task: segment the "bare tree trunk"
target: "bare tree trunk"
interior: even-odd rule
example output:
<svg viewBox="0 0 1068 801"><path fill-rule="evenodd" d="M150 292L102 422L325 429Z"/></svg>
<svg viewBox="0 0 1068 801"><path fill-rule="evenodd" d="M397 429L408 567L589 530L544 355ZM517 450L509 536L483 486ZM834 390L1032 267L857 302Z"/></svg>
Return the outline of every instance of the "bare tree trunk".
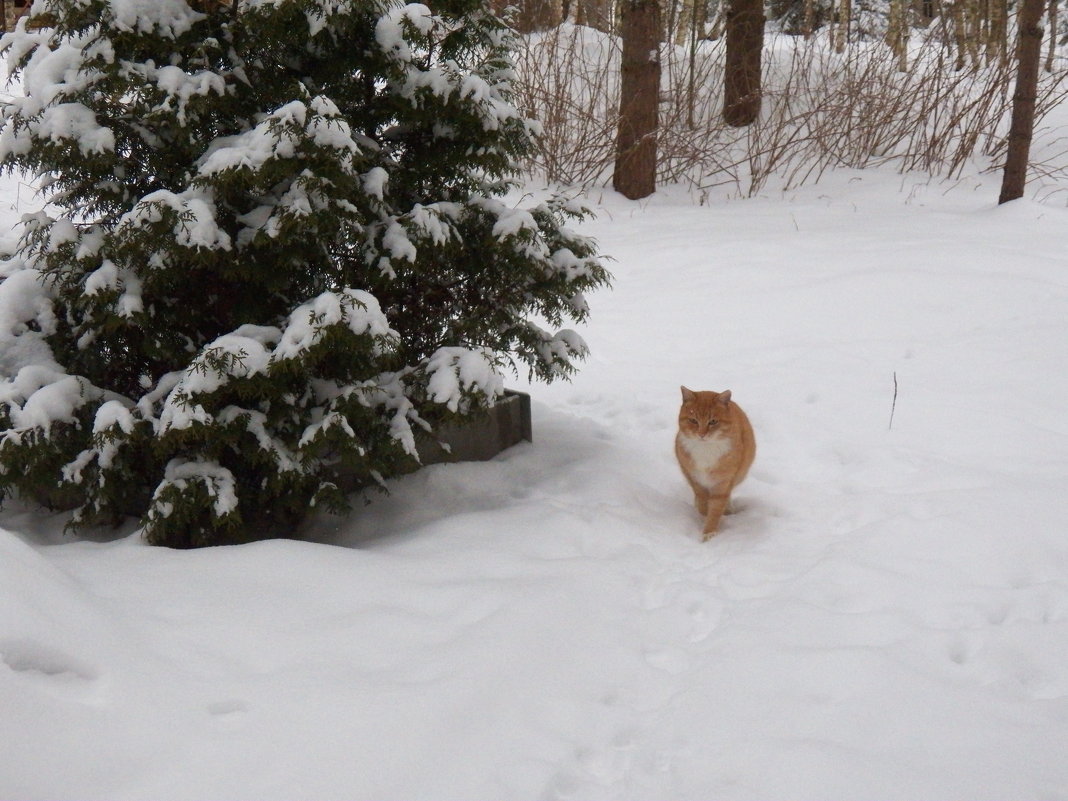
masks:
<svg viewBox="0 0 1068 801"><path fill-rule="evenodd" d="M765 22L762 0L730 0L725 33L724 98L723 119L728 125L739 127L751 124L759 114L761 103L761 62Z"/></svg>
<svg viewBox="0 0 1068 801"><path fill-rule="evenodd" d="M614 188L629 199L639 199L654 193L656 182L658 113L660 78L659 50L661 33L659 0L622 0L622 48L620 114L613 181Z"/></svg>
<svg viewBox="0 0 1068 801"><path fill-rule="evenodd" d="M907 0L891 0L886 38L886 42L894 54L897 62L899 71L906 72L908 68L908 46L909 30L908 7Z"/></svg>
<svg viewBox="0 0 1068 801"><path fill-rule="evenodd" d="M980 62L980 47L984 39L984 14L981 0L968 0L965 4L965 16L966 26L965 41L972 66L977 67Z"/></svg>
<svg viewBox="0 0 1068 801"><path fill-rule="evenodd" d="M693 17L695 0L681 0L681 4L673 0L669 4L669 17L664 41L673 42L679 46L685 45L688 40L689 24Z"/></svg>
<svg viewBox="0 0 1068 801"><path fill-rule="evenodd" d="M694 0L690 28L687 85L687 125L691 130L696 128L695 112L696 94L696 60L698 43L706 22L705 18L707 9L704 0Z"/></svg>
<svg viewBox="0 0 1068 801"><path fill-rule="evenodd" d="M902 14L904 18L900 34L900 39L898 51L898 70L903 73L908 71L909 39L911 30L907 12L907 6L903 2Z"/></svg>
<svg viewBox="0 0 1068 801"><path fill-rule="evenodd" d="M804 11L802 24L801 28L802 34L806 40L811 37L815 29L815 0L804 0Z"/></svg>
<svg viewBox="0 0 1068 801"><path fill-rule="evenodd" d="M515 29L521 33L528 33L545 30L553 27L561 23L562 7L560 0L520 0L517 4L519 9L514 21Z"/></svg>
<svg viewBox="0 0 1068 801"><path fill-rule="evenodd" d="M577 3L576 11L578 24L585 25L606 33L611 33L613 29L612 10L612 3L608 0L571 0Z"/></svg>
<svg viewBox="0 0 1068 801"><path fill-rule="evenodd" d="M949 4L949 12L953 21L953 36L956 52L955 69L959 71L963 69L966 63L966 33L964 19L963 3L962 0L953 0Z"/></svg>
<svg viewBox="0 0 1068 801"><path fill-rule="evenodd" d="M1057 43L1058 0L1049 0L1048 8L1049 30L1050 31L1047 56L1045 64L1045 71L1052 72L1055 59Z"/></svg>
<svg viewBox="0 0 1068 801"><path fill-rule="evenodd" d="M990 40L989 35L989 30L991 18L991 0L975 0L974 4L974 17L975 23L974 28L977 44L981 51L985 48Z"/></svg>
<svg viewBox="0 0 1068 801"><path fill-rule="evenodd" d="M707 34L706 38L710 41L718 41L721 37L725 28L726 12L726 0L721 0L717 5L715 14L711 22L707 27Z"/></svg>
<svg viewBox="0 0 1068 801"><path fill-rule="evenodd" d="M986 59L988 64L997 61L1003 65L1008 63L1008 0L990 0L988 27L986 33Z"/></svg>
<svg viewBox="0 0 1068 801"><path fill-rule="evenodd" d="M852 13L852 4L851 0L840 0L838 8L838 17L835 31L834 48L837 53L843 53L850 38L850 33Z"/></svg>
<svg viewBox="0 0 1068 801"><path fill-rule="evenodd" d="M979 49L982 38L982 12L978 0L953 0L949 6L953 22L953 30L957 53L955 69L961 70L969 63L973 68L979 65Z"/></svg>
<svg viewBox="0 0 1068 801"><path fill-rule="evenodd" d="M676 25L675 42L679 47L690 44L696 39L704 39L704 29L707 22L707 0L683 0L680 14Z"/></svg>
<svg viewBox="0 0 1068 801"><path fill-rule="evenodd" d="M1016 50L1017 72L1007 153L999 204L1023 197L1033 130L1037 88L1041 59L1043 0L1022 0L1018 14L1019 37Z"/></svg>

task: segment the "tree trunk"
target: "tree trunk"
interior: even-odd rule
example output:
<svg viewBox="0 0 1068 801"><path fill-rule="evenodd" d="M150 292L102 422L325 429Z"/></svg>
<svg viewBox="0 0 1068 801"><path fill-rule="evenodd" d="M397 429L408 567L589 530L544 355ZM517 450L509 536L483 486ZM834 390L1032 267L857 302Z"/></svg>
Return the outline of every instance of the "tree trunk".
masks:
<svg viewBox="0 0 1068 801"><path fill-rule="evenodd" d="M661 29L659 3L655 0L625 0L622 4L622 48L620 114L613 181L614 188L629 199L640 199L655 192L659 92L661 71L659 53Z"/></svg>
<svg viewBox="0 0 1068 801"><path fill-rule="evenodd" d="M561 22L562 10L560 0L522 0L516 4L519 8L514 23L516 30L521 33L529 33L546 30L555 26Z"/></svg>
<svg viewBox="0 0 1068 801"><path fill-rule="evenodd" d="M969 17L968 0L950 0L946 5L947 16L952 20L952 37L956 52L955 70L963 70L968 65L969 49L968 41L969 35L968 21Z"/></svg>
<svg viewBox="0 0 1068 801"><path fill-rule="evenodd" d="M704 38L704 30L708 20L707 7L707 0L682 0L679 17L675 26L675 34L674 41L677 46L692 46L693 42Z"/></svg>
<svg viewBox="0 0 1068 801"><path fill-rule="evenodd" d="M834 46L835 52L843 54L850 38L850 33L852 18L852 0L840 0L838 8L838 15L837 24L835 29Z"/></svg>
<svg viewBox="0 0 1068 801"><path fill-rule="evenodd" d="M1057 42L1058 0L1049 0L1048 8L1049 28L1050 32L1047 56L1045 64L1045 68L1046 72L1052 72L1056 54Z"/></svg>
<svg viewBox="0 0 1068 801"><path fill-rule="evenodd" d="M968 0L965 4L965 17L966 27L965 40L972 67L978 67L980 63L980 48L985 39L984 28L984 9L980 0Z"/></svg>
<svg viewBox="0 0 1068 801"><path fill-rule="evenodd" d="M816 17L815 10L815 0L804 0L804 6L803 19L801 28L802 34L806 40L811 37L815 29L815 21Z"/></svg>
<svg viewBox="0 0 1068 801"><path fill-rule="evenodd" d="M989 21L986 36L986 60L988 64L998 62L1003 65L1008 63L1008 0L991 0L989 7Z"/></svg>
<svg viewBox="0 0 1068 801"><path fill-rule="evenodd" d="M706 38L710 41L717 41L722 37L725 26L726 14L726 2L719 2L716 7L716 11L711 23L707 25L707 33Z"/></svg>
<svg viewBox="0 0 1068 801"><path fill-rule="evenodd" d="M671 0L668 4L668 18L666 22L665 37L665 42L673 42L678 46L684 46L688 38L688 24L693 16L694 0Z"/></svg>
<svg viewBox="0 0 1068 801"><path fill-rule="evenodd" d="M698 43L705 26L704 12L708 9L703 0L700 0L700 4L695 0L693 7L693 16L691 21L690 30L689 52L687 82L687 126L692 130L696 128L695 110L696 100L696 67Z"/></svg>
<svg viewBox="0 0 1068 801"><path fill-rule="evenodd" d="M612 3L608 0L582 0L580 5L585 11L585 24L605 33L611 33L614 27L613 22Z"/></svg>
<svg viewBox="0 0 1068 801"><path fill-rule="evenodd" d="M888 27L885 40L894 54L899 71L906 72L908 68L908 59L909 19L907 0L891 0L889 12Z"/></svg>
<svg viewBox="0 0 1068 801"><path fill-rule="evenodd" d="M725 32L726 45L724 75L724 98L723 119L729 125L737 127L749 125L757 119L761 104L761 61L765 21L762 0L730 0Z"/></svg>
<svg viewBox="0 0 1068 801"><path fill-rule="evenodd" d="M1025 185L1033 130L1037 88L1041 59L1043 0L1022 0L1018 18L1019 36L1016 50L1017 72L1007 153L999 204L1022 197Z"/></svg>

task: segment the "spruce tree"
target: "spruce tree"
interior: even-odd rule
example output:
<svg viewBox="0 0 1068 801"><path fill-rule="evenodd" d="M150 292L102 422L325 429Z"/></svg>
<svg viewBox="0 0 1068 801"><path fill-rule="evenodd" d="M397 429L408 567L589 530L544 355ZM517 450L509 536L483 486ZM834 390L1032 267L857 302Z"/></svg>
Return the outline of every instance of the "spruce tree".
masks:
<svg viewBox="0 0 1068 801"><path fill-rule="evenodd" d="M550 330L587 317L583 293L608 282L592 242L566 228L582 211L560 197L523 209L504 201L537 127L511 104L510 32L481 0L442 0L431 6L355 0L37 0L33 16L2 41L10 72L24 90L3 108L0 159L3 169L34 174L48 203L24 221L24 234L0 273L0 493L76 510L72 525L112 523L129 514L140 515L148 541L183 548L286 534L309 508L347 509L335 479L338 466L379 485L415 459L414 432L493 403L510 368L548 381L571 374L586 348L575 332Z"/></svg>

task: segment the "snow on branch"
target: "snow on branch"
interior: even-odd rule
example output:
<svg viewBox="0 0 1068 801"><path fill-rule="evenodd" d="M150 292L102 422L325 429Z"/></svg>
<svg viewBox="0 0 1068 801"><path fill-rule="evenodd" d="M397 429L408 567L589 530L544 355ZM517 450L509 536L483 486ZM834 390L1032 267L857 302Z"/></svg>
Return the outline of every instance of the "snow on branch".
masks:
<svg viewBox="0 0 1068 801"><path fill-rule="evenodd" d="M12 378L0 383L0 407L5 407L13 428L8 433L37 428L47 431L56 423L74 423L76 411L90 401L98 399L103 393L78 377L70 376L43 365L32 365L21 368Z"/></svg>
<svg viewBox="0 0 1068 801"><path fill-rule="evenodd" d="M51 292L39 271L24 266L20 259L13 259L3 267L13 271L0 281L0 376L15 376L22 368L35 365L56 371L60 369L45 338L55 331L56 321ZM5 385L7 381L0 383L0 393Z"/></svg>
<svg viewBox="0 0 1068 801"><path fill-rule="evenodd" d="M297 157L303 142L310 141L316 145L337 151L348 159L360 153L360 148L354 140L350 127L342 118L335 104L326 97L314 97L308 102L294 100L274 110L253 128L241 134L216 139L199 162L198 171L201 176L212 176L231 169L258 170L272 160ZM342 160L338 164L346 164L348 160Z"/></svg>
<svg viewBox="0 0 1068 801"><path fill-rule="evenodd" d="M85 155L115 151L115 138L112 130L99 124L94 112L80 103L64 103L44 109L37 126L37 136L54 141L69 140L76 142L80 152Z"/></svg>
<svg viewBox="0 0 1068 801"><path fill-rule="evenodd" d="M413 58L413 53L405 35L405 26L427 36L434 27L434 17L429 8L422 4L412 4L395 8L377 21L375 31L376 41L384 53L399 62L410 62Z"/></svg>
<svg viewBox="0 0 1068 801"><path fill-rule="evenodd" d="M426 368L429 376L428 393L433 402L445 405L451 412L466 411L463 407L466 395L477 393L491 400L503 394L503 380L495 365L493 352L483 349L471 349L460 347L442 347L430 357Z"/></svg>
<svg viewBox="0 0 1068 801"><path fill-rule="evenodd" d="M163 481L156 488L149 516L153 518L153 511L160 517L168 518L173 510L173 502L169 501L169 497L180 496L188 492L200 490L206 493L212 501L212 511L215 517L220 518L237 511L238 503L235 480L231 471L215 462L180 459L173 459L167 464Z"/></svg>
<svg viewBox="0 0 1068 801"><path fill-rule="evenodd" d="M390 327L375 297L366 291L347 289L340 293L327 292L298 307L290 314L280 342L273 355L277 359L289 359L298 358L322 340L327 327L343 323L356 336L369 335L378 339L394 340L397 335ZM381 345L376 345L376 352L381 352Z"/></svg>
<svg viewBox="0 0 1068 801"><path fill-rule="evenodd" d="M205 14L194 10L186 0L108 0L108 6L116 29L145 34L155 33L170 38L176 38L189 31L197 21L204 19Z"/></svg>
<svg viewBox="0 0 1068 801"><path fill-rule="evenodd" d="M210 195L200 189L188 189L179 193L166 190L159 190L150 193L139 200L134 207L121 218L118 226L121 234L123 228L132 229L151 225L166 221L171 224L175 241L182 247L229 250L232 246L230 236L217 224L214 202Z"/></svg>

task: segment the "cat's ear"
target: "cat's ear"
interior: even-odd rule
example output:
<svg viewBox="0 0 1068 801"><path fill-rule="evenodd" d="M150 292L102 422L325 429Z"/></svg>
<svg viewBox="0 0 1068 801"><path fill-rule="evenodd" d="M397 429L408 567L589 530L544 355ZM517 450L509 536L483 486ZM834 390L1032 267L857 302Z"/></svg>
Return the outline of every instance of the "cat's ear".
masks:
<svg viewBox="0 0 1068 801"><path fill-rule="evenodd" d="M695 400L696 396L694 392L682 385L681 390L683 402L690 402Z"/></svg>
<svg viewBox="0 0 1068 801"><path fill-rule="evenodd" d="M719 398L720 403L725 406L731 401L731 396L732 394L730 390L725 390L724 392L720 393Z"/></svg>

